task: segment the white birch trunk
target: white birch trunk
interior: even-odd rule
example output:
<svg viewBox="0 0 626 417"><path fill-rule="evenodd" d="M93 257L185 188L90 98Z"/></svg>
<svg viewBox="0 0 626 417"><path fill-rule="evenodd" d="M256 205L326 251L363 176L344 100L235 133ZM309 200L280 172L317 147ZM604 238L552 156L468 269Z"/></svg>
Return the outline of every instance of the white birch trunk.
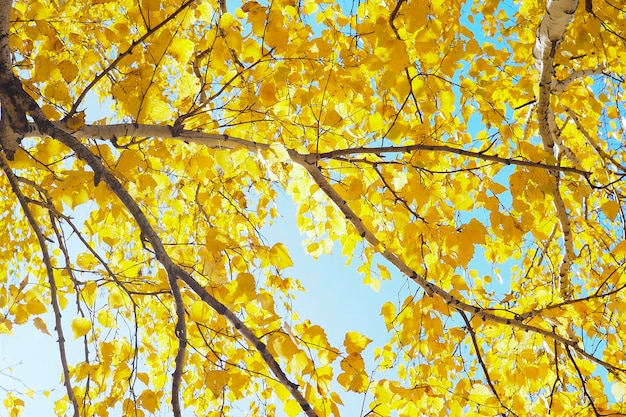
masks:
<svg viewBox="0 0 626 417"><path fill-rule="evenodd" d="M578 5L578 0L547 0L546 9L546 13L537 30L537 34L535 45L533 49L533 55L537 61L536 64L540 72L545 63L544 58L547 54L553 59L557 45L560 43L567 28L571 22Z"/></svg>
<svg viewBox="0 0 626 417"><path fill-rule="evenodd" d="M575 159L575 155L562 143L550 105L550 99L554 82L553 63L557 48L572 19L578 5L578 0L547 0L546 13L537 30L536 41L533 50L533 55L536 60L536 66L540 74L537 110L539 134L545 150L551 155L555 156L555 141L558 145L558 151L570 159ZM560 173L556 171L552 173L555 177L555 182L551 188L554 205L563 240L564 250L559 269L559 293L566 300L571 299L572 294L569 277L571 264L575 258L573 239L569 217L559 190L559 181Z"/></svg>

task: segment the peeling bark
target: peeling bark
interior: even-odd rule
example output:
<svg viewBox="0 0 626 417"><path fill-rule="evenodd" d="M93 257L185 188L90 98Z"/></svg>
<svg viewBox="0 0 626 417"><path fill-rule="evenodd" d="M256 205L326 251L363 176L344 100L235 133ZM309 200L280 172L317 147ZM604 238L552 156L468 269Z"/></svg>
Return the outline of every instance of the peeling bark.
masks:
<svg viewBox="0 0 626 417"><path fill-rule="evenodd" d="M562 40L564 34L572 20L578 5L578 0L548 0L546 6L546 13L537 30L537 36L535 45L533 49L533 56L535 57L537 67L541 73L543 67L547 66L545 60L546 56L553 58L558 45Z"/></svg>
<svg viewBox="0 0 626 417"><path fill-rule="evenodd" d="M552 156L564 156L576 164L578 160L570 149L562 142L551 107L550 100L555 82L553 67L553 63L557 48L572 20L578 4L578 0L547 0L546 13L537 30L536 41L533 50L533 55L536 60L536 66L540 74L537 113L539 134L546 152ZM566 300L570 299L572 295L569 277L571 265L576 256L573 247L573 239L569 217L559 190L560 173L556 171L550 173L556 178L551 187L551 192L555 209L563 238L564 249L558 272L559 276L559 293Z"/></svg>

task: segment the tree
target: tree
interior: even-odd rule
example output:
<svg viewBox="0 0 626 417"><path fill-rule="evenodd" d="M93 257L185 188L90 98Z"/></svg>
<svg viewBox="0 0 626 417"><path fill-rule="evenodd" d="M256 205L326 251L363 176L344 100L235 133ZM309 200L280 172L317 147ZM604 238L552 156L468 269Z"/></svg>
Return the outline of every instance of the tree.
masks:
<svg viewBox="0 0 626 417"><path fill-rule="evenodd" d="M227 415L233 403L245 401L252 415L337 415L343 391L362 393L372 415L621 415L626 413L625 300L626 215L624 211L625 137L626 11L618 1L532 0L522 2L409 0L341 3L306 0L232 2L191 0L143 1L0 0L0 127L2 180L2 332L27 322L57 338L66 395L55 403L57 415L89 416L170 414ZM323 328L297 316L288 303L303 283L287 276L292 260L285 244L267 244L260 230L279 214L274 200L286 191L298 206L298 227L307 234L306 251L317 258L337 244L373 287L382 279L409 279L414 287L411 297L381 306L390 339L374 349L376 363L366 365L361 354L371 340L357 332L347 332L343 346L331 346ZM84 357L74 359L65 353L69 333L84 342ZM18 415L25 399L10 392L4 402L11 416ZM86 102L94 96L113 109L104 118Z"/></svg>

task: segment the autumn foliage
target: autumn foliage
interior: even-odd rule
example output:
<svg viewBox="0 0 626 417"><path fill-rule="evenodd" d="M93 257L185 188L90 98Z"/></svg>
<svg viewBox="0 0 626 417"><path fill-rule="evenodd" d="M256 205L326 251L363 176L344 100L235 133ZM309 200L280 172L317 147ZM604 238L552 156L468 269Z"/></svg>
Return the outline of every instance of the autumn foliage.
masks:
<svg viewBox="0 0 626 417"><path fill-rule="evenodd" d="M0 211L0 333L28 324L58 340L64 390L49 413L74 416L229 415L243 403L249 416L338 416L345 392L360 393L368 416L626 415L626 282L625 141L626 7L617 0L444 1L440 0L340 1L90 0L0 0L0 165L2 169ZM267 243L260 231L280 215L279 194L293 198L306 251L314 258L338 248L374 289L384 280L408 280L410 296L378 306L387 326L388 340L372 342L368 335L347 329L343 345L331 344L323 328L292 310L290 301L308 284L289 272L293 260L285 243ZM18 416L29 396L8 391L3 401L9 416ZM82 357L67 354L67 343L83 343ZM363 360L365 348L373 350L374 362Z"/></svg>

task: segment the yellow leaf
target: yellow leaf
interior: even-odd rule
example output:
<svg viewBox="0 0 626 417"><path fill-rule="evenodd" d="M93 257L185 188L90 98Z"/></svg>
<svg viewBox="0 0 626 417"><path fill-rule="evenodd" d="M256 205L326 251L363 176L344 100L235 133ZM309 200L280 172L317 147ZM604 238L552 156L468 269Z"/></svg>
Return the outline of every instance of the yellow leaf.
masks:
<svg viewBox="0 0 626 417"><path fill-rule="evenodd" d="M47 335L50 335L49 331L48 331L46 323L39 317L36 317L33 321L34 326L43 333Z"/></svg>
<svg viewBox="0 0 626 417"><path fill-rule="evenodd" d="M239 273L235 281L236 285L233 297L235 301L240 301L247 302L256 299L256 285L255 280L253 275L248 273Z"/></svg>
<svg viewBox="0 0 626 417"><path fill-rule="evenodd" d="M389 302L385 302L382 307L380 315L384 318L386 325L386 327L388 331L392 328L396 313L396 308L393 303Z"/></svg>
<svg viewBox="0 0 626 417"><path fill-rule="evenodd" d="M38 299L37 298L33 298L27 302L26 308L29 313L32 314L42 314L46 312L47 310L46 306Z"/></svg>
<svg viewBox="0 0 626 417"><path fill-rule="evenodd" d="M305 14L310 15L314 13L318 10L319 7L316 1L312 0L306 0L302 10Z"/></svg>
<svg viewBox="0 0 626 417"><path fill-rule="evenodd" d="M618 202L611 200L609 200L600 206L600 207L603 212L607 217L609 220L614 221L617 214L620 208L620 206Z"/></svg>
<svg viewBox="0 0 626 417"><path fill-rule="evenodd" d="M85 111L83 110L74 114L71 118L66 121L66 124L69 129L73 131L77 131L81 129L85 124Z"/></svg>
<svg viewBox="0 0 626 417"><path fill-rule="evenodd" d="M351 353L339 363L343 372L337 376L337 382L349 391L358 392L363 392L367 389L369 380L364 370L365 368L363 359L359 354Z"/></svg>
<svg viewBox="0 0 626 417"><path fill-rule="evenodd" d="M611 391L616 400L620 402L624 400L626 396L626 383L620 382L622 381L616 381L611 388Z"/></svg>
<svg viewBox="0 0 626 417"><path fill-rule="evenodd" d="M148 411L152 413L159 409L159 404L160 404L159 400L157 396L153 391L148 389L149 390L144 390L141 394L137 399L137 401L141 407Z"/></svg>
<svg viewBox="0 0 626 417"><path fill-rule="evenodd" d="M90 321L86 318L82 317L78 317L73 320L71 325L73 334L75 339L79 338L86 335L91 329L92 325Z"/></svg>
<svg viewBox="0 0 626 417"><path fill-rule="evenodd" d="M62 76L66 83L70 83L72 81L77 77L78 73L78 68L75 64L68 60L65 60L59 63L58 68Z"/></svg>
<svg viewBox="0 0 626 417"><path fill-rule="evenodd" d="M193 53L195 49L195 44L192 40L176 37L172 41L169 51L173 57L177 59L181 64L186 64L189 60Z"/></svg>
<svg viewBox="0 0 626 417"><path fill-rule="evenodd" d="M298 353L292 356L289 362L290 367L291 367L290 371L296 374L301 375L311 374L315 368L314 367L310 359L304 351L299 351Z"/></svg>
<svg viewBox="0 0 626 417"><path fill-rule="evenodd" d="M207 22L212 20L214 13L214 11L210 4L206 2L203 2L197 6L196 9L196 17L200 20L207 21Z"/></svg>
<svg viewBox="0 0 626 417"><path fill-rule="evenodd" d="M220 149L215 152L215 159L218 164L224 172L228 173L232 171L233 167L232 157L230 151L225 149Z"/></svg>
<svg viewBox="0 0 626 417"><path fill-rule="evenodd" d="M613 250L610 252L616 257L620 257L621 255L622 259L626 253L626 240L623 240L615 246Z"/></svg>
<svg viewBox="0 0 626 417"><path fill-rule="evenodd" d="M210 390L214 395L217 399L222 396L222 392L224 388L228 382L230 378L228 372L219 370L211 370L206 372L205 377L205 384Z"/></svg>
<svg viewBox="0 0 626 417"><path fill-rule="evenodd" d="M279 52L284 50L287 48L289 39L289 32L283 24L282 18L277 10L273 9L270 13L269 22L265 37L266 44L275 49Z"/></svg>
<svg viewBox="0 0 626 417"><path fill-rule="evenodd" d="M138 372L136 377L146 385L149 385L150 381L150 377L147 373L143 372Z"/></svg>
<svg viewBox="0 0 626 417"><path fill-rule="evenodd" d="M351 331L346 333L344 341L344 345L348 354L360 354L367 345L373 341L360 333L355 331Z"/></svg>
<svg viewBox="0 0 626 417"><path fill-rule="evenodd" d="M204 302L200 300L193 301L193 303L189 312L189 316L191 320L201 323L205 321L210 318L211 311L208 305Z"/></svg>
<svg viewBox="0 0 626 417"><path fill-rule="evenodd" d="M286 413L288 417L295 417L301 414L302 409L301 407L296 401L289 399L284 402L283 410Z"/></svg>
<svg viewBox="0 0 626 417"><path fill-rule="evenodd" d="M384 125L384 120L381 114L377 112L375 113L369 117L368 122L370 130L376 132L374 131L379 131L383 129Z"/></svg>
<svg viewBox="0 0 626 417"><path fill-rule="evenodd" d="M271 264L277 268L285 268L293 266L293 263L290 257L287 249L285 245L281 243L277 243L271 248L270 253L269 259Z"/></svg>
<svg viewBox="0 0 626 417"><path fill-rule="evenodd" d="M259 97L262 101L265 106L270 106L274 104L278 101L277 96L277 91L274 85L270 83L263 83L259 91Z"/></svg>
<svg viewBox="0 0 626 417"><path fill-rule="evenodd" d="M442 113L446 116L450 117L454 110L455 96L451 91L442 91L439 96L440 100L440 109Z"/></svg>
<svg viewBox="0 0 626 417"><path fill-rule="evenodd" d="M150 11L155 11L160 10L161 6L161 2L157 0L142 0L141 2L141 6L147 10Z"/></svg>
<svg viewBox="0 0 626 417"><path fill-rule="evenodd" d="M330 126L334 126L340 122L341 122L343 118L342 117L336 110L332 109L325 113L323 121L325 125Z"/></svg>
<svg viewBox="0 0 626 417"><path fill-rule="evenodd" d="M179 89L178 91L180 95L181 99L191 97L198 93L200 84L197 78L191 74L187 73L181 74L179 79L177 85Z"/></svg>
<svg viewBox="0 0 626 417"><path fill-rule="evenodd" d="M81 293L82 296L84 300L88 305L93 307L95 303L96 297L98 292L97 289L97 285L95 281L88 281L85 285Z"/></svg>
<svg viewBox="0 0 626 417"><path fill-rule="evenodd" d="M286 358L290 358L294 356L298 351L297 347L289 336L285 334L281 333L272 333L268 339L267 347L274 356L280 356Z"/></svg>
<svg viewBox="0 0 626 417"><path fill-rule="evenodd" d="M471 387L469 394L469 400L478 404L485 404L488 399L492 396L490 389L486 385L480 384L476 384Z"/></svg>
<svg viewBox="0 0 626 417"><path fill-rule="evenodd" d="M7 319L1 316L0 317L0 334L12 334L12 331L13 323Z"/></svg>
<svg viewBox="0 0 626 417"><path fill-rule="evenodd" d="M97 317L99 324L107 328L111 328L116 329L117 327L116 321L114 316L112 312L111 311L107 309L103 309L98 312Z"/></svg>
<svg viewBox="0 0 626 417"><path fill-rule="evenodd" d="M452 278L452 286L455 290L460 291L469 291L469 287L468 287L466 282L461 275L457 274L454 274Z"/></svg>
<svg viewBox="0 0 626 417"><path fill-rule="evenodd" d="M240 22L230 13L224 13L221 17L219 22L219 26L224 29L227 29L232 27L237 28L239 28L240 24Z"/></svg>
<svg viewBox="0 0 626 417"><path fill-rule="evenodd" d="M326 334L324 330L321 326L317 325L313 325L311 326L308 325L296 327L297 331L301 329L301 327L305 327L300 337L304 342L313 344L317 346L328 347L328 342Z"/></svg>
<svg viewBox="0 0 626 417"><path fill-rule="evenodd" d="M108 304L110 308L119 308L123 306L124 306L124 298L119 289L115 287L111 291L108 297Z"/></svg>
<svg viewBox="0 0 626 417"><path fill-rule="evenodd" d="M170 119L172 115L172 111L169 105L163 100L155 95L145 101L145 111L144 115L148 118L154 121L162 121Z"/></svg>

